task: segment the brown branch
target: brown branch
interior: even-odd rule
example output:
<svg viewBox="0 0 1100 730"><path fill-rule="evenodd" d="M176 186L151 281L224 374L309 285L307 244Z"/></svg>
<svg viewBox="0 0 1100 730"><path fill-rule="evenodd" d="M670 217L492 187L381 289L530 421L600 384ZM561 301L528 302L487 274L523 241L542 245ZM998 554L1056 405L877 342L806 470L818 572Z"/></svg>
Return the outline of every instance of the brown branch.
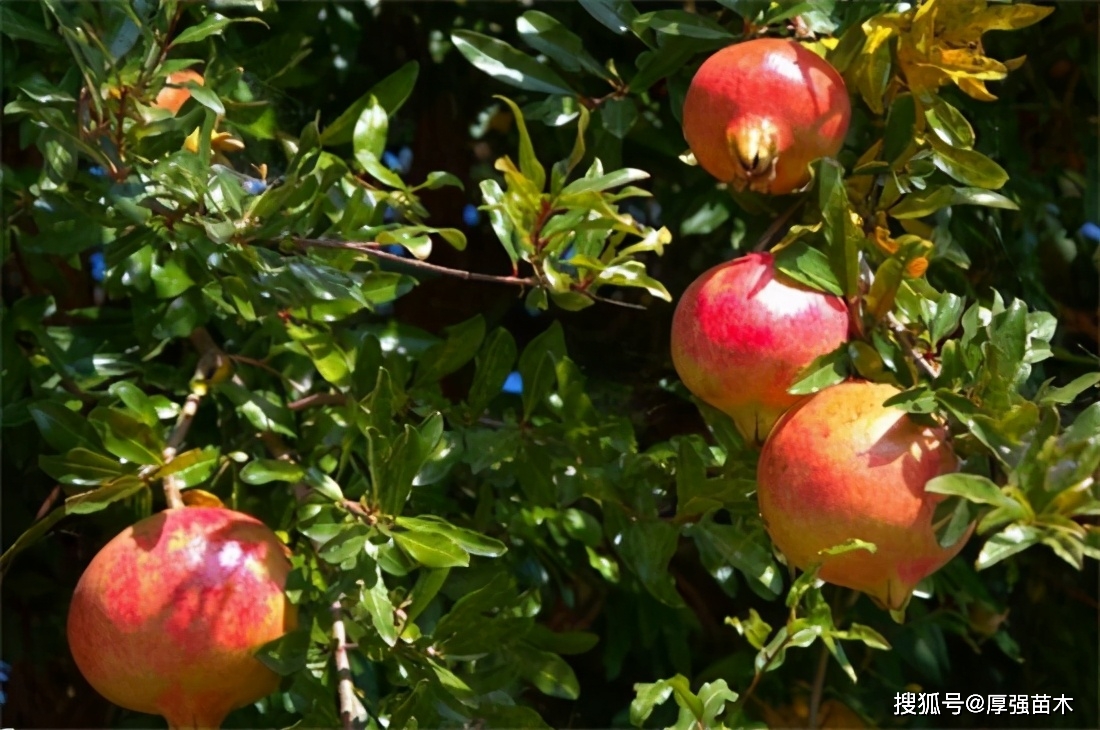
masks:
<svg viewBox="0 0 1100 730"><path fill-rule="evenodd" d="M539 283L532 277L505 276L484 274L455 269L382 251L378 247L382 245L376 242L350 242L321 239L293 238L294 243L302 247L316 247L358 251L378 259L405 265L410 267L466 280L496 283L526 287L535 286Z"/></svg>
<svg viewBox="0 0 1100 730"><path fill-rule="evenodd" d="M347 653L348 646L346 632L342 616L342 607L339 599L330 608L333 617L334 661L337 670L340 713L343 730L355 730L363 727L363 723L359 721L357 708L360 704L356 698L349 659Z"/></svg>
<svg viewBox="0 0 1100 730"><path fill-rule="evenodd" d="M753 251L759 252L764 250L769 247L771 241L782 227L786 224L798 209L806 202L806 198L804 197L796 201L790 206L773 221L753 246Z"/></svg>
<svg viewBox="0 0 1100 730"><path fill-rule="evenodd" d="M44 517L49 513L57 499L61 496L63 491L61 485L55 485L37 512L35 519L36 522Z"/></svg>
<svg viewBox="0 0 1100 730"><path fill-rule="evenodd" d="M331 405L344 405L347 401L346 396L340 393L315 393L287 404L287 408L293 411L303 410L314 406Z"/></svg>
<svg viewBox="0 0 1100 730"><path fill-rule="evenodd" d="M928 375L934 380L939 378L942 370L938 364L929 360L922 354L918 353L907 329L893 314L889 313L886 318L891 329L896 334L898 342L909 357Z"/></svg>
<svg viewBox="0 0 1100 730"><path fill-rule="evenodd" d="M809 707L808 728L815 730L818 726L818 717L820 709L828 666L829 650L823 640L819 659L813 682Z"/></svg>

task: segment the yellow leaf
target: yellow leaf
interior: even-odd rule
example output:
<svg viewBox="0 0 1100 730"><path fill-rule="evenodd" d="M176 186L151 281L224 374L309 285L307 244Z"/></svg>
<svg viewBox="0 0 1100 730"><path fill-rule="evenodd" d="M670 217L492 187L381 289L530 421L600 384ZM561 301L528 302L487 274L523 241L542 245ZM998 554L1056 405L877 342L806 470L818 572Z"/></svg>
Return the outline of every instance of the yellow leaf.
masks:
<svg viewBox="0 0 1100 730"><path fill-rule="evenodd" d="M1055 7L1045 7L1027 4L1015 4L1011 5L1000 5L984 8L978 12L970 26L980 28L980 33L992 30L1014 30L1029 26L1045 18L1054 11Z"/></svg>
<svg viewBox="0 0 1100 730"><path fill-rule="evenodd" d="M183 492L181 496L185 505L189 507L209 507L224 508L224 503L215 495L207 491L200 489L191 489Z"/></svg>
<svg viewBox="0 0 1100 730"><path fill-rule="evenodd" d="M985 88L983 81L970 78L958 79L957 83L961 91L973 98L980 101L993 101L998 98Z"/></svg>

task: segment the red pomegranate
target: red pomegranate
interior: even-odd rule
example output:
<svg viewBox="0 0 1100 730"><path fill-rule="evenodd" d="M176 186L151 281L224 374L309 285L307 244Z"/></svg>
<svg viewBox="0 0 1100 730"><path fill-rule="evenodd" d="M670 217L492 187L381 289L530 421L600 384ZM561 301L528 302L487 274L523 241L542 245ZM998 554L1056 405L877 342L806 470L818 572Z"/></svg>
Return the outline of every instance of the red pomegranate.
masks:
<svg viewBox="0 0 1100 730"><path fill-rule="evenodd" d="M279 678L253 656L257 648L296 627L296 608L284 597L285 582L290 568L286 548L264 524L248 515L224 508L197 507L170 509L141 521L116 536L95 556L77 584L68 616L67 635L75 661L88 682L111 702L136 711L165 716L171 728L217 728L230 711L257 701L277 689Z"/></svg>
<svg viewBox="0 0 1100 730"><path fill-rule="evenodd" d="M711 268L692 283L680 298L673 319L671 345L673 363L685 386L700 399L728 414L748 441L761 443L781 414L800 400L787 392L801 370L819 356L829 353L848 340L848 313L841 298L807 288L776 271L772 254L754 253Z"/></svg>
<svg viewBox="0 0 1100 730"><path fill-rule="evenodd" d="M778 195L789 193L804 186L810 179L808 164L822 157L835 155L840 149L850 121L850 102L843 79L829 63L794 40L762 38L731 45L715 53L702 64L692 81L686 96L682 115L684 135L699 164L714 177L740 190L747 186L754 191Z"/></svg>
<svg viewBox="0 0 1100 730"><path fill-rule="evenodd" d="M935 509L944 496L923 491L928 480L957 469L957 460L942 429L920 426L902 410L882 405L900 390L890 385L851 380L822 390L787 412L776 425L764 446L758 465L758 497L760 510L772 540L792 565L802 569L821 562L820 579L864 592L889 609L903 609L917 583L943 566L964 548L965 537L947 549L938 545L932 520ZM855 550L828 557L820 553L854 538L875 544L877 551Z"/></svg>

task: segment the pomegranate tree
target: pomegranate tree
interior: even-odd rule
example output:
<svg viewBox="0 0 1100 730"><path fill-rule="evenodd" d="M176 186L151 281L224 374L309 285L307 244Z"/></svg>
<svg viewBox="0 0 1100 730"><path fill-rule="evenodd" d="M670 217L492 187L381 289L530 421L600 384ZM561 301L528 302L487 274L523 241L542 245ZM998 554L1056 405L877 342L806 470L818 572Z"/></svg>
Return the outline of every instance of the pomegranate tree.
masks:
<svg viewBox="0 0 1100 730"><path fill-rule="evenodd" d="M772 254L755 253L715 266L696 279L680 297L673 319L671 346L673 363L685 386L702 400L728 414L748 441L762 442L779 416L800 399L787 392L801 370L817 357L831 352L846 341L849 327L847 310L841 298L804 287L776 270Z"/></svg>
<svg viewBox="0 0 1100 730"><path fill-rule="evenodd" d="M802 569L821 562L820 579L865 592L886 608L903 609L917 583L944 565L964 547L965 537L946 549L938 544L933 525L933 512L944 496L924 492L928 480L957 469L957 461L943 429L921 426L901 410L882 404L900 391L891 385L851 380L823 390L790 410L776 425L762 451L758 467L758 499L761 513L772 540L791 564ZM875 552L859 549L830 556L821 552L845 543L854 538L875 544Z"/></svg>
<svg viewBox="0 0 1100 730"><path fill-rule="evenodd" d="M296 609L284 596L285 581L290 569L286 548L264 524L250 516L224 508L195 508L169 509L141 521L114 537L93 559L77 584L68 617L67 636L76 664L92 686L115 704L140 712L163 715L172 728L217 728L230 711L254 702L277 689L278 677L253 656L257 648L296 627Z"/></svg>
<svg viewBox="0 0 1100 730"><path fill-rule="evenodd" d="M685 99L682 118L684 135L699 164L713 176L736 187L772 194L787 194L805 185L810 179L808 164L822 157L835 155L840 149L850 121L850 102L843 79L829 63L794 40L761 38L725 47L707 59L694 76Z"/></svg>

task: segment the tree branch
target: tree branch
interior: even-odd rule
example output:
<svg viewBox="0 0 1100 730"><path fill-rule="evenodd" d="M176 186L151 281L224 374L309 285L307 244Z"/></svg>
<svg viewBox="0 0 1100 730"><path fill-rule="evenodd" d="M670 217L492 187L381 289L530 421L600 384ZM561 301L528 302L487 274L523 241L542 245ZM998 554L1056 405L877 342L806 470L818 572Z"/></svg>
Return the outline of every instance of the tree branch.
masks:
<svg viewBox="0 0 1100 730"><path fill-rule="evenodd" d="M343 730L358 730L364 726L360 718L362 714L358 709L361 705L355 695L350 664L347 653L348 644L342 616L342 606L338 599L330 608L333 617L334 661L336 667L338 680L338 694L342 726Z"/></svg>
<svg viewBox="0 0 1100 730"><path fill-rule="evenodd" d="M348 242L323 239L293 238L294 243L301 247L316 247L358 251L377 259L389 261L422 270L466 280L505 284L523 287L537 286L538 282L534 277L521 277L483 274L451 268L413 258L408 258L380 250L381 243L373 242Z"/></svg>
<svg viewBox="0 0 1100 730"><path fill-rule="evenodd" d="M763 251L768 248L772 240L778 232L790 219L794 214L805 202L807 198L801 198L795 202L782 213L774 220L760 237L754 245L753 251L758 252Z"/></svg>
<svg viewBox="0 0 1100 730"><path fill-rule="evenodd" d="M812 730L815 730L818 726L818 718L823 694L824 684L827 672L829 656L828 647L823 640L819 659L815 673L812 689L809 707L808 727Z"/></svg>
<svg viewBox="0 0 1100 730"><path fill-rule="evenodd" d="M928 375L934 380L939 378L942 369L938 364L927 359L923 354L917 353L909 332L901 322L895 317L893 313L889 313L886 318L891 330L895 332L899 343L908 356Z"/></svg>
<svg viewBox="0 0 1100 730"><path fill-rule="evenodd" d="M314 406L331 405L344 405L347 401L346 396L340 393L315 393L291 402L287 404L287 408L293 411L303 410Z"/></svg>

